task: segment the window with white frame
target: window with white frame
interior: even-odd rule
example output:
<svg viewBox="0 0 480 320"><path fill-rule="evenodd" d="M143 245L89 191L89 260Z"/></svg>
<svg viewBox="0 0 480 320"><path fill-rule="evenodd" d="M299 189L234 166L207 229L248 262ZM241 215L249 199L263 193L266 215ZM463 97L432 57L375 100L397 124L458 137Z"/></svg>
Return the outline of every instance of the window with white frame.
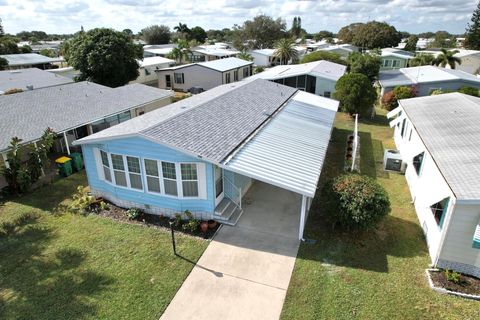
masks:
<svg viewBox="0 0 480 320"><path fill-rule="evenodd" d="M139 158L135 157L128 156L126 157L127 163L127 167L129 175L130 187L134 189L143 190L143 187L141 175L140 162Z"/></svg>
<svg viewBox="0 0 480 320"><path fill-rule="evenodd" d="M115 154L111 154L112 167L113 167L115 182L116 185L127 187L126 173L124 164L123 157L122 155Z"/></svg>
<svg viewBox="0 0 480 320"><path fill-rule="evenodd" d="M181 163L181 168L182 188L184 197L198 197L199 192L198 191L198 184L197 165L194 163L185 164L187 163Z"/></svg>
<svg viewBox="0 0 480 320"><path fill-rule="evenodd" d="M158 164L158 162L154 160L145 159L144 161L145 167L145 171L147 186L148 191L151 192L157 193L161 193L161 187L160 174Z"/></svg>
<svg viewBox="0 0 480 320"><path fill-rule="evenodd" d="M170 195L177 196L178 194L176 176L176 170L175 163L166 162L162 162L162 169L164 186L164 190L165 194Z"/></svg>
<svg viewBox="0 0 480 320"><path fill-rule="evenodd" d="M174 82L177 84L183 84L184 82L184 73L174 73Z"/></svg>
<svg viewBox="0 0 480 320"><path fill-rule="evenodd" d="M109 159L108 158L108 154L102 150L100 152L101 156L102 166L104 174L105 180L109 181L107 182L112 182Z"/></svg>

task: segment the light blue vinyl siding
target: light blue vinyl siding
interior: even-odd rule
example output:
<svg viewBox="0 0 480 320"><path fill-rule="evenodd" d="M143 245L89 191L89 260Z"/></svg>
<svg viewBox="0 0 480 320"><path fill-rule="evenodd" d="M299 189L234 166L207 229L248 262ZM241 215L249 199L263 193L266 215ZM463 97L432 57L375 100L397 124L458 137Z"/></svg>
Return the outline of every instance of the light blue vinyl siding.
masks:
<svg viewBox="0 0 480 320"><path fill-rule="evenodd" d="M214 212L214 199L213 166L201 160L142 138L138 137L107 141L101 144L91 144L82 146L89 185L94 190L110 194L115 198L136 203L175 210L181 212L188 210L192 211ZM141 161L141 171L145 173L144 163L144 159L148 159L172 162L191 162L204 163L206 170L206 189L207 199L182 199L154 194L146 192L146 181L142 174L143 185L144 191L131 190L117 187L102 180L97 173L97 166L95 160L94 148L98 148L107 152L130 156L139 157Z"/></svg>
<svg viewBox="0 0 480 320"><path fill-rule="evenodd" d="M232 182L237 188L241 188L243 193L245 187L246 187L250 184L252 179L249 177L242 175L226 170L225 169L224 174L225 178ZM229 190L231 190L231 188L225 188L225 196L230 198L235 197L235 195L229 194ZM226 180L225 183L229 183Z"/></svg>

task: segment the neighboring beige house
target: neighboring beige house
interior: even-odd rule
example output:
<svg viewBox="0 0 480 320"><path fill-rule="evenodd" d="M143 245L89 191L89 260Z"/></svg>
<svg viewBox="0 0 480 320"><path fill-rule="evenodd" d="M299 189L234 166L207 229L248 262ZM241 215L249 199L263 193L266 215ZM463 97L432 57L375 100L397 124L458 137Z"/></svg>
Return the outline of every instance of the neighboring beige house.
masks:
<svg viewBox="0 0 480 320"><path fill-rule="evenodd" d="M447 50L455 50L460 51L453 56L461 58L461 64L456 64L455 69L469 73L475 75L479 74L480 68L480 51L475 50L459 49L452 48ZM424 53L430 53L436 57L442 52L438 51L430 50L428 51L420 51ZM448 64L445 68L451 68Z"/></svg>
<svg viewBox="0 0 480 320"><path fill-rule="evenodd" d="M195 92L208 90L220 85L238 81L251 75L252 71L253 62L231 57L207 62L195 63L157 70L158 82L159 88L164 89L169 89L186 92L191 91L192 87Z"/></svg>
<svg viewBox="0 0 480 320"><path fill-rule="evenodd" d="M142 60L137 61L140 65L138 78L130 83L138 83L155 86L156 88L158 85L158 77L155 72L157 70L170 67L175 65L175 61L170 59L165 58L160 56L156 56L152 57L147 57Z"/></svg>

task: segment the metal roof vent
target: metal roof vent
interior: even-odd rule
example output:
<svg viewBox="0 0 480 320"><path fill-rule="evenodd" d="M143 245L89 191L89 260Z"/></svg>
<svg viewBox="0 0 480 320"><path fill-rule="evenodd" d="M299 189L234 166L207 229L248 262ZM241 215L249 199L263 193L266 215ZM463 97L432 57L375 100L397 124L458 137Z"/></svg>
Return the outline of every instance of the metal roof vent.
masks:
<svg viewBox="0 0 480 320"><path fill-rule="evenodd" d="M27 90L33 90L34 88L34 86L32 85L28 85L26 86Z"/></svg>

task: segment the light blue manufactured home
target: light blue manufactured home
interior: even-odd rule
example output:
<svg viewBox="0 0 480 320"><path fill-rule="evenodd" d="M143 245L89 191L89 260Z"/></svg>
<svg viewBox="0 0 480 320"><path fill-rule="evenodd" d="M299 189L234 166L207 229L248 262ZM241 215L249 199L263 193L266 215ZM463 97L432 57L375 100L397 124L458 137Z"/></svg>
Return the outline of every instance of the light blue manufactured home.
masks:
<svg viewBox="0 0 480 320"><path fill-rule="evenodd" d="M146 114L75 142L82 146L89 183L92 193L125 208L136 207L150 213L170 216L188 210L201 219L216 219L228 224L236 224L242 213L242 197L256 180L302 195L302 207L299 217L300 225L299 238L303 238L303 229L310 200L314 196L330 137L338 102L264 80L257 80L221 86Z"/></svg>

